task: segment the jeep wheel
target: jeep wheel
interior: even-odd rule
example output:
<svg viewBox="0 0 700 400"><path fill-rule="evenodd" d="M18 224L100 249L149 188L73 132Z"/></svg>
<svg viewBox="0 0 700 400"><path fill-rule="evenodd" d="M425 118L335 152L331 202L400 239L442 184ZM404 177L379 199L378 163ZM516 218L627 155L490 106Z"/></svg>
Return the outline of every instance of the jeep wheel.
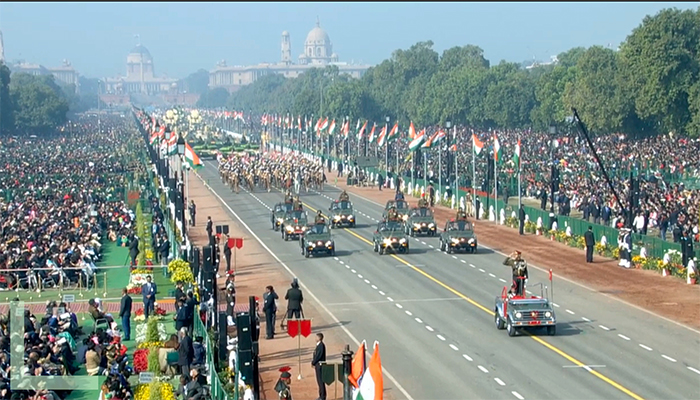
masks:
<svg viewBox="0 0 700 400"><path fill-rule="evenodd" d="M440 251L445 251L445 247L444 243L441 238L439 242L439 247Z"/></svg>
<svg viewBox="0 0 700 400"><path fill-rule="evenodd" d="M373 246L373 250L374 252L378 252L378 246L376 242L375 242Z"/></svg>
<svg viewBox="0 0 700 400"><path fill-rule="evenodd" d="M355 228L356 224L356 222L352 222L351 225L352 228Z"/></svg>
<svg viewBox="0 0 700 400"><path fill-rule="evenodd" d="M336 252L335 253L335 249L331 249L333 250L330 250L330 256L335 256Z"/></svg>
<svg viewBox="0 0 700 400"><path fill-rule="evenodd" d="M504 321L500 318L499 312L497 308L494 311L494 317L496 328L499 330L503 330L505 327Z"/></svg>
<svg viewBox="0 0 700 400"><path fill-rule="evenodd" d="M548 326L547 329L547 334L550 336L554 336L556 333L556 326Z"/></svg>
<svg viewBox="0 0 700 400"><path fill-rule="evenodd" d="M409 254L409 248L408 245L405 249L405 254Z"/></svg>
<svg viewBox="0 0 700 400"><path fill-rule="evenodd" d="M446 253L449 254L453 254L454 252L454 247L447 245L446 246Z"/></svg>
<svg viewBox="0 0 700 400"><path fill-rule="evenodd" d="M513 326L511 322L509 317L507 318L506 327L507 331L509 336L512 337L516 336L517 332L515 328Z"/></svg>
<svg viewBox="0 0 700 400"><path fill-rule="evenodd" d="M284 241L288 241L289 239L289 235L285 232L287 231L282 231L282 236L284 240Z"/></svg>
<svg viewBox="0 0 700 400"><path fill-rule="evenodd" d="M409 234L411 237L415 237L416 236L416 232L412 229L411 228Z"/></svg>
<svg viewBox="0 0 700 400"><path fill-rule="evenodd" d="M305 247L304 246L303 253L305 258L309 258L310 256L310 254L307 248Z"/></svg>

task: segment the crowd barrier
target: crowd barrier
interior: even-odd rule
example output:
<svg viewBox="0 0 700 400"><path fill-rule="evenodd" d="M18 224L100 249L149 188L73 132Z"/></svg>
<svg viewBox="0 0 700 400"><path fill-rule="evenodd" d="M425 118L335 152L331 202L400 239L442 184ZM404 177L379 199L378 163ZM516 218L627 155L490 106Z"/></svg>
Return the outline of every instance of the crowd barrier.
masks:
<svg viewBox="0 0 700 400"><path fill-rule="evenodd" d="M206 328L206 327L199 316L199 307L197 307L196 317L194 324L194 337L201 336L204 338L204 344L206 351L206 358L207 370L209 371L210 383L211 388L210 393L212 400L238 400L238 386L237 384L233 396L230 396L226 390L217 372L217 367L215 361L214 354L219 351L211 340ZM238 362L236 362L235 367L234 376L238 377L239 370ZM228 360L223 361L228 362Z"/></svg>

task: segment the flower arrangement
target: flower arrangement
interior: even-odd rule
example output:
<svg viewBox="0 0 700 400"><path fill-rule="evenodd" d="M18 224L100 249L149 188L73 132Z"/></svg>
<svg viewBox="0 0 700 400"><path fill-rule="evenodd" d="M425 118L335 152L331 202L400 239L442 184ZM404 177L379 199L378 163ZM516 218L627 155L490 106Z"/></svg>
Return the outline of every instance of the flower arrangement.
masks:
<svg viewBox="0 0 700 400"><path fill-rule="evenodd" d="M142 294L142 288L143 287L139 286L132 285L132 287L127 286L127 293L130 294L134 294L138 295Z"/></svg>
<svg viewBox="0 0 700 400"><path fill-rule="evenodd" d="M536 233L537 229L537 227L535 223L529 220L528 219L525 223L524 230L526 233Z"/></svg>
<svg viewBox="0 0 700 400"><path fill-rule="evenodd" d="M136 334L136 343L149 341L150 342L166 341L169 337L166 331L164 323L159 323L160 319L153 317L149 317L149 321L152 320L157 323L157 336L152 341L147 338L148 323L142 323L137 325L135 330Z"/></svg>
<svg viewBox="0 0 700 400"><path fill-rule="evenodd" d="M171 280L173 283L182 282L185 284L190 284L194 282L194 276L188 262L180 259L176 259L171 261L168 265L168 271L171 276Z"/></svg>
<svg viewBox="0 0 700 400"><path fill-rule="evenodd" d="M152 269L142 268L136 268L131 271L131 274L150 274L152 273Z"/></svg>
<svg viewBox="0 0 700 400"><path fill-rule="evenodd" d="M156 380L148 384L140 384L135 388L134 395L134 400L175 400L174 390L172 385L167 382L163 382Z"/></svg>
<svg viewBox="0 0 700 400"><path fill-rule="evenodd" d="M159 350L158 347L151 347L148 351L148 358L147 356L148 364L148 372L152 372L156 376L160 374Z"/></svg>
<svg viewBox="0 0 700 400"><path fill-rule="evenodd" d="M139 373L148 370L148 364L149 348L141 348L139 344L139 348L134 352L133 359L133 364L135 372Z"/></svg>
<svg viewBox="0 0 700 400"><path fill-rule="evenodd" d="M138 344L137 349L148 349L152 347L154 347L158 348L163 347L164 343L165 342L160 341L157 341L153 342L142 342Z"/></svg>
<svg viewBox="0 0 700 400"><path fill-rule="evenodd" d="M150 248L149 248L145 250L145 256L147 260L153 260L154 258L154 251Z"/></svg>

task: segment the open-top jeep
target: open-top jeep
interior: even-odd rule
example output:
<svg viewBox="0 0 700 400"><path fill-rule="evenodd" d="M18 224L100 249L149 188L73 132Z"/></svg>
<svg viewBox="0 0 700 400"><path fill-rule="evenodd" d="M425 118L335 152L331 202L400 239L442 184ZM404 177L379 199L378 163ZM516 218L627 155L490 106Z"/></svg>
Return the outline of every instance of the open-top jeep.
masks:
<svg viewBox="0 0 700 400"><path fill-rule="evenodd" d="M355 227L356 223L353 207L352 203L348 200L342 200L340 201L333 201L330 205L329 209L330 215L330 220L331 228L342 227L347 226L351 227Z"/></svg>
<svg viewBox="0 0 700 400"><path fill-rule="evenodd" d="M450 253L462 251L476 253L477 251L477 237L474 232L474 228L471 222L464 220L456 220L452 219L447 221L444 229L440 236L440 250Z"/></svg>
<svg viewBox="0 0 700 400"><path fill-rule="evenodd" d="M318 223L308 226L307 230L301 235L300 239L301 253L307 258L312 255L321 254L326 254L331 256L335 256L335 244L330 231L325 223Z"/></svg>
<svg viewBox="0 0 700 400"><path fill-rule="evenodd" d="M385 209L383 213L383 218L387 219L389 211L393 208L395 209L400 220L405 221L408 219L409 211L409 203L404 200L389 200L386 204Z"/></svg>
<svg viewBox="0 0 700 400"><path fill-rule="evenodd" d="M496 298L495 303L494 315L496 328L500 330L506 329L509 336L516 336L519 330L531 330L535 328L545 328L548 335L556 335L556 316L551 302L546 294L547 290L542 283L538 283L541 289L541 296L519 296L509 293L505 286L500 296ZM525 293L525 288L523 287L523 293Z"/></svg>
<svg viewBox="0 0 700 400"><path fill-rule="evenodd" d="M276 204L271 212L271 219L272 229L276 231L279 230L280 226L284 221L285 215L293 210L293 203L289 202L281 202Z"/></svg>
<svg viewBox="0 0 700 400"><path fill-rule="evenodd" d="M408 218L406 222L406 233L411 236L423 234L433 236L437 233L437 228L432 211L426 207L417 208L415 207L410 210Z"/></svg>
<svg viewBox="0 0 700 400"><path fill-rule="evenodd" d="M299 210L295 210L286 213L280 228L282 232L282 238L286 241L292 239L296 239L308 229L307 225L308 223L307 212Z"/></svg>
<svg viewBox="0 0 700 400"><path fill-rule="evenodd" d="M373 238L373 243L374 251L377 252L381 255L389 251L396 253L400 253L409 254L409 247L408 238L405 234L404 222L398 221L383 221L378 223L377 229L374 233Z"/></svg>

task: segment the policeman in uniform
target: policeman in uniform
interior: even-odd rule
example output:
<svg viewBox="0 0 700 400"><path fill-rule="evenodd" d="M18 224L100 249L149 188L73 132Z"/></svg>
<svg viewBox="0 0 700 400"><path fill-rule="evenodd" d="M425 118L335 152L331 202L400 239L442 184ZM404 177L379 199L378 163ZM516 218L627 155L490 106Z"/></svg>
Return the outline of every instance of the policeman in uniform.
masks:
<svg viewBox="0 0 700 400"><path fill-rule="evenodd" d="M465 212L462 207L460 207L457 212L456 215L456 220L467 220L467 216Z"/></svg>
<svg viewBox="0 0 700 400"><path fill-rule="evenodd" d="M349 201L349 196L345 190L343 190L340 195L339 197L339 201L343 202L344 201Z"/></svg>
<svg viewBox="0 0 700 400"><path fill-rule="evenodd" d="M321 210L318 210L316 215L315 218L315 224L325 224L325 219L323 215L322 214Z"/></svg>
<svg viewBox="0 0 700 400"><path fill-rule="evenodd" d="M509 293L516 296L523 296L525 289L525 283L529 276L526 263L522 256L520 251L517 250L512 253L504 260L503 264L512 267L512 274L513 284Z"/></svg>

